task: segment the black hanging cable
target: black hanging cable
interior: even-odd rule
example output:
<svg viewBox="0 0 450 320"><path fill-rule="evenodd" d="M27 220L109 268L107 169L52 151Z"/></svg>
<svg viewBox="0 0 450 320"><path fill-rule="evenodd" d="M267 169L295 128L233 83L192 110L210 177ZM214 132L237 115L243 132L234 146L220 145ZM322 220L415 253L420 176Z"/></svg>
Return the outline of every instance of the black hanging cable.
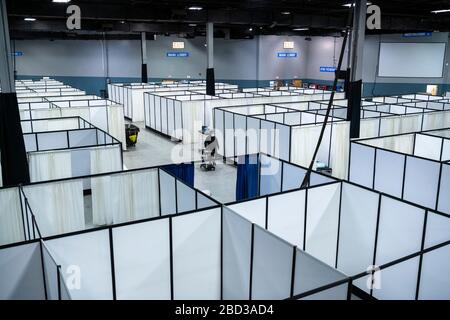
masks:
<svg viewBox="0 0 450 320"><path fill-rule="evenodd" d="M346 45L349 33L355 4L352 11L351 9L349 13L348 20L340 54L338 65L333 84L332 91L328 105L325 117L317 144L307 172L304 177L303 181L300 188L306 188L309 184L310 178L317 155L324 135L333 103L336 90L337 90L338 77L338 73L341 69Z"/></svg>

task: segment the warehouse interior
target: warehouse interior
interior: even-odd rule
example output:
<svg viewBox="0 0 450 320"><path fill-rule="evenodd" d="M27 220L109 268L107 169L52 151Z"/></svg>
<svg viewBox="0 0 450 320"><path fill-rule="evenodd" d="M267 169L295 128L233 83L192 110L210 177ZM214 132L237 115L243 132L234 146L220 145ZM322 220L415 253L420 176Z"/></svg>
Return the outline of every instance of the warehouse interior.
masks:
<svg viewBox="0 0 450 320"><path fill-rule="evenodd" d="M450 197L450 6L447 1L285 0L206 1L102 0L1 0L0 49L0 300L382 300L450 300Z"/></svg>

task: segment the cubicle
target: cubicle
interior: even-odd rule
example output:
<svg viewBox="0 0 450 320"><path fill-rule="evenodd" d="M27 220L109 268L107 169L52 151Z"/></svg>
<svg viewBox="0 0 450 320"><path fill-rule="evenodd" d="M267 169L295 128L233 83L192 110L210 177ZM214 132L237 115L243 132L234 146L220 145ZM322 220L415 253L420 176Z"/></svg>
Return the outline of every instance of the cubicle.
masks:
<svg viewBox="0 0 450 320"><path fill-rule="evenodd" d="M35 182L81 176L123 170L123 159L121 142L79 117L62 118L21 121L23 132L23 137L28 160L31 181Z"/></svg>
<svg viewBox="0 0 450 320"><path fill-rule="evenodd" d="M367 294L377 299L450 299L450 281L441 272L450 266L449 252L450 248L450 216L444 213L435 211L353 183L344 181L333 181L324 184L286 191L279 193L277 187L271 190L265 195L246 201L226 204L226 206L252 222L269 231L340 271L350 276L352 284ZM267 179L279 181L281 174L281 168L267 173ZM263 156L262 162L277 161ZM366 286L372 278L375 279L371 287ZM290 179L290 175L284 175L284 179Z"/></svg>
<svg viewBox="0 0 450 320"><path fill-rule="evenodd" d="M348 277L254 224L244 219L229 209L217 206L180 215L153 218L141 221L99 228L76 233L46 238L6 247L0 247L0 273L0 299L67 300L89 299L116 300L140 299L155 300L239 300L322 299L347 300L350 295L350 281ZM74 272L83 273L76 284L72 281Z"/></svg>
<svg viewBox="0 0 450 320"><path fill-rule="evenodd" d="M427 131L409 134L389 136L371 139L356 140L351 143L351 152L349 170L349 179L354 182L423 206L431 210L435 210L450 214L450 204L448 195L450 167L450 129Z"/></svg>

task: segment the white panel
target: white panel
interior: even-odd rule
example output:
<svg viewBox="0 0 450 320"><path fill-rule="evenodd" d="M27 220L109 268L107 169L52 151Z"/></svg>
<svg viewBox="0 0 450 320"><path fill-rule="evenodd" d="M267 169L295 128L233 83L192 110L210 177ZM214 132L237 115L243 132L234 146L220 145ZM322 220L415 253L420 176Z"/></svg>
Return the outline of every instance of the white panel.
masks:
<svg viewBox="0 0 450 320"><path fill-rule="evenodd" d="M100 230L102 231L90 232L73 236L68 236L46 241L47 246L50 252L55 259L61 265L61 269L73 299L104 299L108 300L113 298L112 293L112 285L111 264L109 240L108 230ZM70 286L73 277L73 273L80 271L80 288Z"/></svg>
<svg viewBox="0 0 450 320"><path fill-rule="evenodd" d="M306 169L301 168L288 163L284 163L283 166L283 190L281 191L286 191L300 188L306 172Z"/></svg>
<svg viewBox="0 0 450 320"><path fill-rule="evenodd" d="M228 157L233 157L234 155L234 145L235 147L234 140L234 128L233 117L233 113L227 112L224 113L225 119L225 146L224 144L225 152L225 156Z"/></svg>
<svg viewBox="0 0 450 320"><path fill-rule="evenodd" d="M286 242L283 241L259 227L255 227L254 232L254 241L252 273L252 300L266 300L285 299L290 296L293 255L293 247Z"/></svg>
<svg viewBox="0 0 450 320"><path fill-rule="evenodd" d="M340 183L312 188L308 190L307 200L306 251L326 263L332 266L335 264L338 228L339 209L340 197Z"/></svg>
<svg viewBox="0 0 450 320"><path fill-rule="evenodd" d="M182 182L177 180L177 192L178 212L176 213L180 213L189 211L194 210L196 209L195 190L194 190ZM161 192L165 192L164 188Z"/></svg>
<svg viewBox="0 0 450 320"><path fill-rule="evenodd" d="M289 161L291 144L290 146L290 127L284 125L276 124L275 147L275 156L280 159L287 161Z"/></svg>
<svg viewBox="0 0 450 320"><path fill-rule="evenodd" d="M285 240L301 248L304 247L303 246L305 211L305 190L301 190L270 197L268 201L268 230L273 233L279 236Z"/></svg>
<svg viewBox="0 0 450 320"><path fill-rule="evenodd" d="M297 250L296 255L295 273L294 294L295 295L301 294L344 279L347 277L343 274L303 251ZM345 291L344 300L347 296L347 291Z"/></svg>
<svg viewBox="0 0 450 320"><path fill-rule="evenodd" d="M281 191L281 179L282 163L277 159L265 156L266 155L261 155L260 160L260 195L266 195L276 193Z"/></svg>
<svg viewBox="0 0 450 320"><path fill-rule="evenodd" d="M373 289L373 296L378 299L383 300L414 300L415 298L418 275L419 262L419 258L417 257L381 270L380 275L380 289Z"/></svg>
<svg viewBox="0 0 450 320"><path fill-rule="evenodd" d="M44 244L41 248L42 248L42 259L44 266L47 295L48 300L59 300L58 293L58 275L57 264L53 258Z"/></svg>
<svg viewBox="0 0 450 320"><path fill-rule="evenodd" d="M218 153L222 155L223 155L224 143L224 125L223 121L224 112L221 110L215 109L214 112L214 118L215 116L214 123L214 128L215 132L216 140L217 141L219 146L219 150Z"/></svg>
<svg viewBox="0 0 450 320"><path fill-rule="evenodd" d="M234 115L235 127L235 148L236 152L235 156L241 156L246 154L246 117L241 115L236 114Z"/></svg>
<svg viewBox="0 0 450 320"><path fill-rule="evenodd" d="M211 207L217 205L217 204L210 199L199 192L197 192L197 209L201 209Z"/></svg>
<svg viewBox="0 0 450 320"><path fill-rule="evenodd" d="M421 276L420 282L419 299L424 300L450 300L450 277L448 277L448 271L450 268L450 245L446 246L424 254L423 258Z"/></svg>
<svg viewBox="0 0 450 320"><path fill-rule="evenodd" d="M440 160L441 153L441 149L443 141L441 138L434 137L426 135L420 134L416 134L415 138L414 155L425 158L430 159L436 160Z"/></svg>
<svg viewBox="0 0 450 320"><path fill-rule="evenodd" d="M378 231L378 236L376 256L376 265L382 265L416 252L420 251L422 238L424 218L424 210L395 199L386 196L382 196L380 212L380 217Z"/></svg>
<svg viewBox="0 0 450 320"><path fill-rule="evenodd" d="M390 195L396 196L401 198L402 194L403 177L404 171L405 155L379 149L378 148L376 157L375 180L375 189Z"/></svg>
<svg viewBox="0 0 450 320"><path fill-rule="evenodd" d="M82 130L70 131L68 132L69 136L69 144L71 148L76 147L89 146L93 146L97 144L97 130L95 129L86 129Z"/></svg>
<svg viewBox="0 0 450 320"><path fill-rule="evenodd" d="M358 144L354 143L351 143L351 152L350 167L349 180L358 184L371 188L373 185L373 177L374 161L375 149L371 147Z"/></svg>
<svg viewBox="0 0 450 320"><path fill-rule="evenodd" d="M438 188L440 165L439 163L422 159L407 156L404 191L404 199L424 206L430 208L435 208Z"/></svg>
<svg viewBox="0 0 450 320"><path fill-rule="evenodd" d="M45 300L45 295L44 284L39 244L39 242L29 244L21 245L0 250L0 300Z"/></svg>
<svg viewBox="0 0 450 320"><path fill-rule="evenodd" d="M376 228L379 198L379 194L347 183L343 182L339 238L338 259L338 269L350 275L357 274L366 270L373 262L373 257L376 233Z"/></svg>
<svg viewBox="0 0 450 320"><path fill-rule="evenodd" d="M252 224L224 206L223 211L223 296L224 300L235 300L239 299L246 300L249 298L250 277L251 251L251 234Z"/></svg>
<svg viewBox="0 0 450 320"><path fill-rule="evenodd" d="M260 135L260 131L259 127L261 122L257 119L251 117L247 117L247 153L250 154L254 154L259 152Z"/></svg>
<svg viewBox="0 0 450 320"><path fill-rule="evenodd" d="M47 133L39 133L37 136L39 151L54 149L67 148L68 146L67 132L51 132Z"/></svg>
<svg viewBox="0 0 450 320"><path fill-rule="evenodd" d="M213 300L220 299L221 255L221 209L212 209L206 211L180 216L173 218L173 269L174 299L179 300L193 300L202 299Z"/></svg>
<svg viewBox="0 0 450 320"><path fill-rule="evenodd" d="M446 47L446 43L380 43L379 65L378 74L381 77L420 77L424 78L429 77L442 78L445 51Z"/></svg>
<svg viewBox="0 0 450 320"><path fill-rule="evenodd" d="M261 198L263 199L258 199L239 203L227 206L231 209L253 223L265 228L266 212L266 198Z"/></svg>
<svg viewBox="0 0 450 320"><path fill-rule="evenodd" d="M260 151L269 155L274 155L273 150L274 152L274 148L275 130L274 132L275 125L274 123L262 120L261 121L260 143Z"/></svg>
<svg viewBox="0 0 450 320"><path fill-rule="evenodd" d="M444 142L442 152L442 161L446 161L450 160L450 140L448 139L444 139Z"/></svg>
<svg viewBox="0 0 450 320"><path fill-rule="evenodd" d="M445 213L450 214L450 196L446 196L450 194L450 165L448 164L443 163L442 166L441 179L439 193L439 197L438 210Z"/></svg>
<svg viewBox="0 0 450 320"><path fill-rule="evenodd" d="M164 171L159 169L160 180L161 200L161 214L163 215L176 214L176 207L175 182L175 178Z"/></svg>
<svg viewBox="0 0 450 320"><path fill-rule="evenodd" d="M450 240L450 217L439 214L429 211L428 214L426 228L425 245L425 249L445 242Z"/></svg>
<svg viewBox="0 0 450 320"><path fill-rule="evenodd" d="M149 300L160 299L168 300L171 298L170 283L170 259L169 218L126 226L113 229L115 273L117 295L117 299L145 299Z"/></svg>
<svg viewBox="0 0 450 320"><path fill-rule="evenodd" d="M15 187L16 188L8 188L0 189L0 237L0 245L18 242L25 240L25 228L23 218L21 201L20 200L20 193L19 188Z"/></svg>
<svg viewBox="0 0 450 320"><path fill-rule="evenodd" d="M96 127L104 131L108 132L108 121L107 117L106 106L104 107L93 107L89 108L90 117L89 122L90 122Z"/></svg>

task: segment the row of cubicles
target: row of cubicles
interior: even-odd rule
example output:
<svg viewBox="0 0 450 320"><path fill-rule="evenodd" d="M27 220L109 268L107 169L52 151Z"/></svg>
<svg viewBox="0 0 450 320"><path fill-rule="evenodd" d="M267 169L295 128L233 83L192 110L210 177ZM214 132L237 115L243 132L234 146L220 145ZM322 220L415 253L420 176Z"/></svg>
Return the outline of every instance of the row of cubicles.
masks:
<svg viewBox="0 0 450 320"><path fill-rule="evenodd" d="M0 189L0 197L8 200L9 208L9 224L17 227L17 236L23 234L26 241L0 246L1 280L0 297L4 299L241 299L346 299L350 297L350 278L307 253L241 216L202 193L188 186L170 174L162 166L116 173L27 185L16 188ZM59 230L54 228L61 224L87 215L83 208L83 186L86 179L90 180L94 220L101 223L90 228L86 225L80 225L78 230ZM300 177L305 170L296 166L280 162L281 166ZM260 176L261 189L268 191L273 187L273 182ZM74 282L73 273L79 272L83 275ZM28 209L22 209L22 203L29 205ZM31 237L26 237L31 225ZM23 224L30 219L33 224ZM48 201L37 201L47 197Z"/></svg>
<svg viewBox="0 0 450 320"><path fill-rule="evenodd" d="M215 133L219 143L219 155L232 159L245 154L259 152L263 152L288 161L308 167L318 140L328 105L327 101L311 101L306 102L245 105L233 107L223 107L214 109L214 123ZM361 123L360 136L365 138L443 128L447 127L450 120L450 112L447 108L448 103L444 101L434 103L433 108L418 103L414 106L399 104L391 104L375 101L363 101L361 113ZM333 175L339 178L347 178L348 165L349 137L349 124L346 120L347 114L347 100L336 100L333 105L316 161L323 165L330 167L333 171Z"/></svg>

